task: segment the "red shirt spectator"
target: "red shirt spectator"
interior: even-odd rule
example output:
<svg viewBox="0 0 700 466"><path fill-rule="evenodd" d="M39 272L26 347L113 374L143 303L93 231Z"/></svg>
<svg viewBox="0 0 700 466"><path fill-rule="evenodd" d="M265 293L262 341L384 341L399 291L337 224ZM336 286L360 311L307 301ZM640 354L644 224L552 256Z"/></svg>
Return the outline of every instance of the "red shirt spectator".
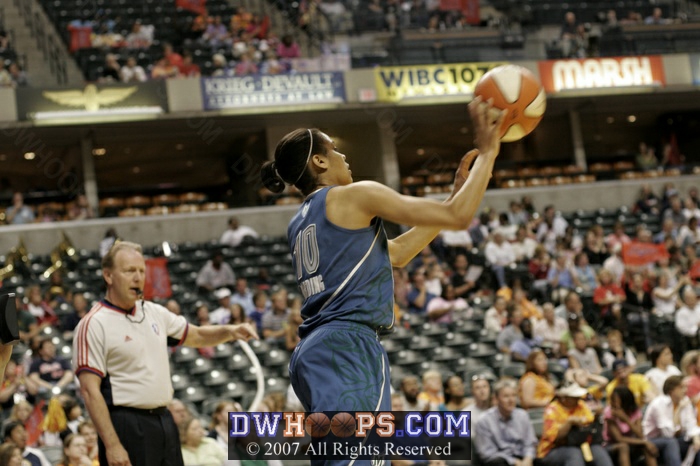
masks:
<svg viewBox="0 0 700 466"><path fill-rule="evenodd" d="M606 315L610 312L612 305L623 303L626 299L626 295L623 289L617 284L613 282L611 273L605 269L602 269L599 274L599 280L600 284L594 291L593 301L600 307L602 317Z"/></svg>
<svg viewBox="0 0 700 466"><path fill-rule="evenodd" d="M200 67L196 64L192 63L192 55L185 55L181 64L178 68L179 68L180 74L184 77L200 77L201 73Z"/></svg>
<svg viewBox="0 0 700 466"><path fill-rule="evenodd" d="M164 56L170 63L170 64L179 68L183 63L183 57L179 54L174 51L172 45L168 44L164 44Z"/></svg>

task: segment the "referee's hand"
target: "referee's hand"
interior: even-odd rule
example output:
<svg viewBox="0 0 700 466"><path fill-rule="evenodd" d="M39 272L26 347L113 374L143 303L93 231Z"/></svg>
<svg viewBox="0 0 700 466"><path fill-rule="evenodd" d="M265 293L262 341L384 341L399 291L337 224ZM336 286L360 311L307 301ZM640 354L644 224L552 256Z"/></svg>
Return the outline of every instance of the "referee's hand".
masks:
<svg viewBox="0 0 700 466"><path fill-rule="evenodd" d="M112 447L106 449L106 455L109 466L132 466L127 452L121 444L119 444Z"/></svg>
<svg viewBox="0 0 700 466"><path fill-rule="evenodd" d="M247 342L252 339L259 339L259 337L254 326L249 323L242 323L244 324L232 325L228 325L232 336L232 340L242 340Z"/></svg>

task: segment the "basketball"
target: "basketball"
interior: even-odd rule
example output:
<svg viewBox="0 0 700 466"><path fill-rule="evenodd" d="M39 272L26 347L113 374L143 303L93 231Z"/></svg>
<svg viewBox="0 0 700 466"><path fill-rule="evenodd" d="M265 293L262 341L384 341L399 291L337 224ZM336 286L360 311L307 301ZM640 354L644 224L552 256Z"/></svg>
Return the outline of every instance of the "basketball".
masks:
<svg viewBox="0 0 700 466"><path fill-rule="evenodd" d="M356 422L353 416L348 413L344 412L340 412L333 416L331 423L331 430L336 437L344 438L352 436L356 430Z"/></svg>
<svg viewBox="0 0 700 466"><path fill-rule="evenodd" d="M329 432L331 427L331 422L325 414L318 412L320 413L314 413L308 416L305 422L305 429L307 433L312 437L317 438L326 436Z"/></svg>
<svg viewBox="0 0 700 466"><path fill-rule="evenodd" d="M546 95L544 89L533 74L525 68L515 65L503 65L495 68L486 73L477 84L474 92L475 96L481 96L483 100L493 99L493 107L508 111L501 128L501 142L512 142L520 140L534 130L541 120L546 108Z"/></svg>

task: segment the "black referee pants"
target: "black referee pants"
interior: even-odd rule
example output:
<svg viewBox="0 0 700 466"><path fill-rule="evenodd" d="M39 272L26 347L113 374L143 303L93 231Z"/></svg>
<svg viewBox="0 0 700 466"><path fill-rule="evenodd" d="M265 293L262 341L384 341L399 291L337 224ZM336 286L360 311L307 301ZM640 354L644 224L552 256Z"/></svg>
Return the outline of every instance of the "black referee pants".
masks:
<svg viewBox="0 0 700 466"><path fill-rule="evenodd" d="M117 407L110 407L111 419L119 439L129 456L130 463L134 466L184 466L178 429L168 409L160 408L153 410L142 410L133 408ZM101 439L99 439L99 460L101 466L108 466L105 447Z"/></svg>

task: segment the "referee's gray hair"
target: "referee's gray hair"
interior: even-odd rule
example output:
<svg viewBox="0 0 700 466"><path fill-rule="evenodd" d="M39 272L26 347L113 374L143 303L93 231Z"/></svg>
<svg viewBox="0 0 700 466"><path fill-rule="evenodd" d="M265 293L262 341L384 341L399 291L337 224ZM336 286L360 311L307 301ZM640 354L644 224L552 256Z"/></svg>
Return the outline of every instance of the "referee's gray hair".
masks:
<svg viewBox="0 0 700 466"><path fill-rule="evenodd" d="M142 249L141 245L133 242L125 241L116 241L102 260L102 269L112 269L114 266L114 259L117 253L122 250L132 250L142 254Z"/></svg>
<svg viewBox="0 0 700 466"><path fill-rule="evenodd" d="M494 393L497 397L499 395L501 390L508 388L515 390L517 392L518 385L514 379L510 378L501 378L495 383L494 388Z"/></svg>

